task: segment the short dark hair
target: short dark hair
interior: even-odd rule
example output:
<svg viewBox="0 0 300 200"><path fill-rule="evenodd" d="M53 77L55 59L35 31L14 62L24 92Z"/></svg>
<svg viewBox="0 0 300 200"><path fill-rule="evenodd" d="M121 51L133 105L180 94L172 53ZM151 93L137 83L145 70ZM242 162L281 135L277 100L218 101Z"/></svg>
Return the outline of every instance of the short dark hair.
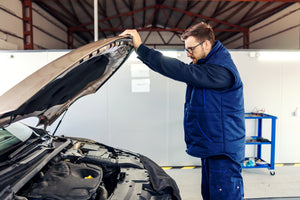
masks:
<svg viewBox="0 0 300 200"><path fill-rule="evenodd" d="M215 40L215 36L212 27L208 24L204 22L200 22L192 26L185 30L185 32L181 35L181 39L184 40L186 40L188 37L193 36L200 42L205 40L209 40L213 47Z"/></svg>

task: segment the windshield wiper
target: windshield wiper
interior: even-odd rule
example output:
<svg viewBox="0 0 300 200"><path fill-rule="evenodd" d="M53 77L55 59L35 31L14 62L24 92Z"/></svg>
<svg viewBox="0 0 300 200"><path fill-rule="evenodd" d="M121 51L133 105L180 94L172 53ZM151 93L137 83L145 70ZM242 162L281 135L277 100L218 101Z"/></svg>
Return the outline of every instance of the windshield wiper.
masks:
<svg viewBox="0 0 300 200"><path fill-rule="evenodd" d="M38 142L40 142L42 141L42 137L39 136L39 137L27 140L24 144L17 149L9 155L8 156L8 160L5 161L0 163L0 167L2 167L9 164L13 163L22 158L23 158L40 147L40 145L36 145L32 148L28 148L30 147ZM23 151L25 152L22 152Z"/></svg>
<svg viewBox="0 0 300 200"><path fill-rule="evenodd" d="M37 137L37 138L30 139L25 142L25 144L24 144L8 156L8 159L12 159L13 158L17 155L27 147L35 143L40 140L41 140L41 137Z"/></svg>

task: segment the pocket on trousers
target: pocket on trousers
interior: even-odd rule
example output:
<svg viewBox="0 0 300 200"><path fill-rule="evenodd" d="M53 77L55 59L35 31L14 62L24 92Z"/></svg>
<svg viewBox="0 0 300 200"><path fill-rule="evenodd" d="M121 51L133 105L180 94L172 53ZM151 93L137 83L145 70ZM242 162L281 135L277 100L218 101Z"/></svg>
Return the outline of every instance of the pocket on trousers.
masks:
<svg viewBox="0 0 300 200"><path fill-rule="evenodd" d="M213 200L221 200L219 199L226 200L242 200L243 198L243 183L241 179L237 178L231 176L230 170L211 170L210 173L210 199Z"/></svg>

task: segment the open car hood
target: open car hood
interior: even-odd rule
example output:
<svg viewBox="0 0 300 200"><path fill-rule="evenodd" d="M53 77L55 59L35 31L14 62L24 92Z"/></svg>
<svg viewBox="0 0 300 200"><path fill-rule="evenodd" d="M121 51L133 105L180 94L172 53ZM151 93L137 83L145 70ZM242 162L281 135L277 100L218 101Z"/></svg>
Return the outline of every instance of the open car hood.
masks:
<svg viewBox="0 0 300 200"><path fill-rule="evenodd" d="M0 97L0 127L4 126L19 120L30 117L35 116L39 118L39 125L50 125L72 104L81 97L96 92L114 73L121 66L131 53L133 48L131 38L117 36L117 37L101 40L88 44L70 52L63 56L46 65L19 83Z"/></svg>

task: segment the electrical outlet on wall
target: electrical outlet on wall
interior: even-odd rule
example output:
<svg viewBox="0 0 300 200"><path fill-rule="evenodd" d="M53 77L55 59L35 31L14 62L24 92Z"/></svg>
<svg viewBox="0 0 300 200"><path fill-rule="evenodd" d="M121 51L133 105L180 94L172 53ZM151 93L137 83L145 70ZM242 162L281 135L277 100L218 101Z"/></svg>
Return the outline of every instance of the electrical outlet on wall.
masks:
<svg viewBox="0 0 300 200"><path fill-rule="evenodd" d="M300 111L298 107L297 107L293 113L291 114L295 117L300 117Z"/></svg>

